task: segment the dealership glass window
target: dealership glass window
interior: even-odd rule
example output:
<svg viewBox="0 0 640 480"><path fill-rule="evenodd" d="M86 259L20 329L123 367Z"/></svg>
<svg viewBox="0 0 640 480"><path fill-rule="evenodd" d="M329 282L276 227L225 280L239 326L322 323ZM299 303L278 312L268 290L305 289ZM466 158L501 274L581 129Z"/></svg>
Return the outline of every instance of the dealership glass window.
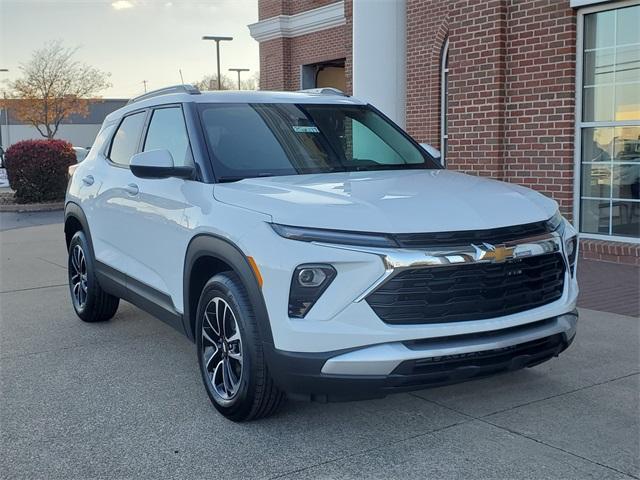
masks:
<svg viewBox="0 0 640 480"><path fill-rule="evenodd" d="M640 4L615 9L592 11L583 14L582 56L581 115L578 122L579 143L578 148L581 166L579 220L580 229L582 233L636 241L640 237Z"/></svg>

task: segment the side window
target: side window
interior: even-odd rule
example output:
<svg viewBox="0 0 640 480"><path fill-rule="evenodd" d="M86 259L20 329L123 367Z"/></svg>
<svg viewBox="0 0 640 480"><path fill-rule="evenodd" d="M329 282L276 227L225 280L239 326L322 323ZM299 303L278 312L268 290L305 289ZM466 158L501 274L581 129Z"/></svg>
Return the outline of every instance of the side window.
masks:
<svg viewBox="0 0 640 480"><path fill-rule="evenodd" d="M189 143L188 136L181 107L157 108L153 113L145 141L143 151L162 149L166 149L171 153L175 166L180 166L193 165Z"/></svg>
<svg viewBox="0 0 640 480"><path fill-rule="evenodd" d="M140 136L145 120L145 112L141 112L125 117L118 129L113 139L109 155L109 159L113 162L122 165L128 166L131 158L136 152Z"/></svg>

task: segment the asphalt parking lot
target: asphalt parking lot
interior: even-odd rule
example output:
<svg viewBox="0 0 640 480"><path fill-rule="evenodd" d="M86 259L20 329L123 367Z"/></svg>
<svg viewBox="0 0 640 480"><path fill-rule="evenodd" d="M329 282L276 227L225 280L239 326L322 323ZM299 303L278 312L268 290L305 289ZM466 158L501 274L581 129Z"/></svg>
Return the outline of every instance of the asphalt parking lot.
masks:
<svg viewBox="0 0 640 480"><path fill-rule="evenodd" d="M639 374L639 318L582 308L577 340L563 356L533 369L465 384L392 396L382 400L336 404L289 403L277 416L253 423L234 424L219 416L209 402L200 381L194 346L172 329L130 305L122 304L115 319L105 324L84 324L74 316L66 287L66 257L61 224L52 216L47 225L7 229L0 234L0 435L1 441L0 478L14 479L175 478L435 478L513 479L518 478L626 479L640 477Z"/></svg>

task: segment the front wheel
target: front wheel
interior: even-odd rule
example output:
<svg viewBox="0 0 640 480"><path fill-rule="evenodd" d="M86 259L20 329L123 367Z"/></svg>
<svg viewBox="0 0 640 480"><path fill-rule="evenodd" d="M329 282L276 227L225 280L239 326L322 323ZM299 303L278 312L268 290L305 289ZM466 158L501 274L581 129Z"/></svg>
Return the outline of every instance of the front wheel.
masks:
<svg viewBox="0 0 640 480"><path fill-rule="evenodd" d="M110 320L115 314L119 304L119 299L103 291L96 278L94 263L85 234L81 231L77 231L71 239L68 255L68 275L71 298L75 312L84 322L96 322Z"/></svg>
<svg viewBox="0 0 640 480"><path fill-rule="evenodd" d="M225 272L215 276L208 281L202 292L198 307L196 330L196 340L199 364L203 381L209 397L216 409L226 417L234 421L246 421L268 416L275 412L282 403L285 397L271 379L264 357L260 336L253 309L245 289L239 278L233 272Z"/></svg>

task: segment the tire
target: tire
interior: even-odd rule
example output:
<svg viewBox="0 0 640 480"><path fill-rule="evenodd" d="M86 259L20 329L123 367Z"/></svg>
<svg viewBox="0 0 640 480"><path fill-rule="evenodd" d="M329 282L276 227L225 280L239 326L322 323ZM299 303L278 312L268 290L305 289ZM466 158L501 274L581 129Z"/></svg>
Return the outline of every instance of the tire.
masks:
<svg viewBox="0 0 640 480"><path fill-rule="evenodd" d="M116 313L120 299L103 291L98 282L95 273L95 263L91 255L91 250L85 235L82 231L77 231L70 241L68 259L68 274L70 293L73 306L76 313L80 319L86 322L98 322L110 320Z"/></svg>
<svg viewBox="0 0 640 480"><path fill-rule="evenodd" d="M271 415L276 412L285 399L285 395L274 383L269 373L264 357L262 343L253 308L245 289L238 276L232 272L226 272L213 276L204 286L198 305L196 327L196 342L198 358L202 379L209 397L216 409L227 418L237 422L253 420Z"/></svg>

